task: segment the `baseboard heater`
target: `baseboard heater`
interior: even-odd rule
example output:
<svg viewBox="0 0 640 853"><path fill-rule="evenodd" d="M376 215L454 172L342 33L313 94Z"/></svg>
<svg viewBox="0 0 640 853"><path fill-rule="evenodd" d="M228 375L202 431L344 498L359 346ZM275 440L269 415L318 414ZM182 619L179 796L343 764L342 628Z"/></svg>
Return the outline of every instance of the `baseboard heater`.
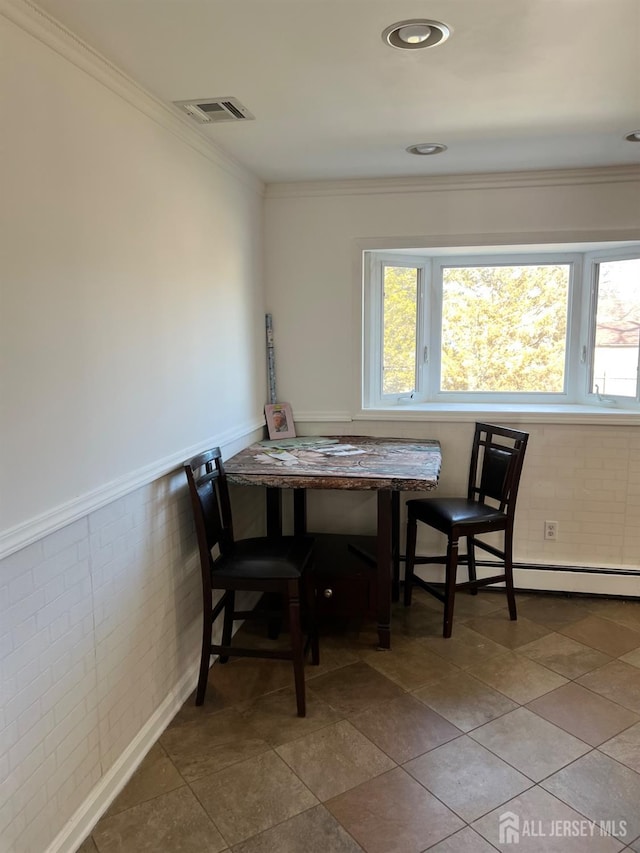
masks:
<svg viewBox="0 0 640 853"><path fill-rule="evenodd" d="M572 565L560 565L523 562L514 562L514 579L516 588L522 592L530 590L538 592L571 593L627 598L640 598L640 568L589 567ZM434 583L434 573L440 571L435 582L443 578L444 567L432 564L427 568L425 564L416 566L419 574ZM489 560L476 561L479 577L483 569L494 574L497 564ZM458 577L463 577L467 566L461 562L458 567Z"/></svg>

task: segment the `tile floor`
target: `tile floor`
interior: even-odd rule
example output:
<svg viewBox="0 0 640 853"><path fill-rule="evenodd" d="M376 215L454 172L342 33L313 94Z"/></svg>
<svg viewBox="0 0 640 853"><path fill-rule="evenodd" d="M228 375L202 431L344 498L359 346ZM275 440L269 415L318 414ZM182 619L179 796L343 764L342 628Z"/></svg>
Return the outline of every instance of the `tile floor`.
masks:
<svg viewBox="0 0 640 853"><path fill-rule="evenodd" d="M418 590L412 608L394 607L393 651L376 651L373 626L335 630L322 637L320 667L308 667L308 717L296 718L289 663L243 659L213 667L205 707L196 709L190 698L81 848L82 853L217 853L222 850L237 853L470 853L495 850L542 851L640 851L640 603L535 594L519 596L519 621L509 622L503 594L457 595L453 638L441 639L440 603ZM509 811L520 835L500 843L500 815ZM600 832L602 820L615 835Z"/></svg>

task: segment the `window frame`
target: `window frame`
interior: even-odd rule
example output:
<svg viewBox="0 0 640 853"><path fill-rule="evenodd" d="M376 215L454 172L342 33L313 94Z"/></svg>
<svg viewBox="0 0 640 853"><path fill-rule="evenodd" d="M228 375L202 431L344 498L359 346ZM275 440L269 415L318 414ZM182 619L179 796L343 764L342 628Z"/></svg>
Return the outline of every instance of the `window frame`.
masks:
<svg viewBox="0 0 640 853"><path fill-rule="evenodd" d="M595 347L599 279L596 275L596 270L602 262L640 259L640 248L636 249L608 249L589 252L585 252L585 286L588 290L589 297L583 301L581 324L585 334L584 353L586 363L585 392L585 397L591 404L613 403L618 406L630 408L640 408L640 353L636 381L636 393L635 397L605 393L601 395L592 391L595 353Z"/></svg>
<svg viewBox="0 0 640 853"><path fill-rule="evenodd" d="M640 247L613 248L595 251L560 251L549 245L540 251L522 252L505 245L504 251L481 253L481 247L454 250L449 254L437 249L412 252L408 250L364 250L362 305L363 330L361 403L363 411L410 405L415 406L472 404L480 408L497 404L520 405L582 405L593 406L614 405L623 408L640 409L640 399L613 395L599 396L590 391L595 342L596 263L640 257ZM567 333L565 355L565 382L563 392L453 392L441 390L442 301L443 297L442 270L447 267L516 266L567 263L570 267L567 312ZM417 382L413 394L382 394L383 320L383 271L385 266L403 266L418 270L416 361Z"/></svg>

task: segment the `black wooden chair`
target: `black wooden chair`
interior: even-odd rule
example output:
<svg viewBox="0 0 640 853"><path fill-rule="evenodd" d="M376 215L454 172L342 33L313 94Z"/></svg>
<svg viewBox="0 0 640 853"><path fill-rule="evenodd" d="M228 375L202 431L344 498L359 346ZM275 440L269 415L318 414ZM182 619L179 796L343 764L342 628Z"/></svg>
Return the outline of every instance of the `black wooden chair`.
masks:
<svg viewBox="0 0 640 853"><path fill-rule="evenodd" d="M443 637L451 637L456 590L468 588L472 594L477 594L478 587L504 581L511 621L517 619L513 580L512 552L514 520L518 488L529 434L517 430L476 422L466 498L433 498L409 500L406 507L408 512L404 598L405 607L411 605L413 584L419 585L444 603ZM415 557L418 520L448 536L447 555L434 557ZM498 558L503 567L503 574L478 579L476 575L475 547L483 550ZM415 564L446 564L444 590L440 591L414 574ZM479 534L503 533L503 548L478 540ZM468 582L456 583L458 563L468 565ZM467 537L467 553L459 557L458 552L460 537Z"/></svg>
<svg viewBox="0 0 640 853"><path fill-rule="evenodd" d="M286 536L234 540L230 497L220 449L214 448L200 454L184 464L189 487L200 556L203 596L203 629L201 662L195 705L202 705L205 697L211 655L219 654L219 663L226 663L231 656L292 660L293 666L298 716L305 716L304 646L301 622L300 598L308 605L309 638L314 665L320 662L313 593L305 575L311 567L313 544L312 538ZM265 610L239 611L235 609L235 595L238 590L280 594L287 601L291 642L290 650L247 648L232 645L233 621L239 619L262 618L273 619L274 614ZM221 643L212 643L212 632L215 620L224 612ZM213 596L217 590L223 593L214 606Z"/></svg>

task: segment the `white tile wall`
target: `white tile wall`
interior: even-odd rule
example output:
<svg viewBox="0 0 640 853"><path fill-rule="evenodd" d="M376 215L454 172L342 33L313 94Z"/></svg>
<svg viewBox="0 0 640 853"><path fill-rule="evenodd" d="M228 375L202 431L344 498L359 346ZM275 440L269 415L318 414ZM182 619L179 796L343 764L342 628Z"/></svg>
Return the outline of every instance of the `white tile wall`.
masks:
<svg viewBox="0 0 640 853"><path fill-rule="evenodd" d="M516 561L532 563L640 569L640 441L637 428L624 426L599 427L595 426L522 424L518 426L530 434L518 501L514 547ZM443 445L443 471L440 490L443 494L466 489L465 479L468 463L471 432L467 425L449 424L440 439ZM556 520L559 526L558 541L543 540L544 520ZM421 547L426 554L433 543L422 532Z"/></svg>
<svg viewBox="0 0 640 853"><path fill-rule="evenodd" d="M640 429L632 426L549 425L529 424L524 421L507 424L530 433L518 502L514 548L515 561L541 564L640 569ZM360 431L375 435L433 438L442 442L443 462L438 492L442 496L466 493L470 449L474 424L457 422L406 422L359 423ZM318 530L322 530L322 519L365 533L371 533L375 526L375 500L365 493L342 494L337 501L331 493L316 492L309 496L309 513ZM419 525L418 552L426 554L443 553L444 537ZM304 424L306 434L345 434L344 424ZM548 519L559 523L559 539L554 542L543 540L544 522ZM403 499L417 496L406 492ZM493 422L501 423L497 415Z"/></svg>
<svg viewBox="0 0 640 853"><path fill-rule="evenodd" d="M200 584L191 517L182 472L144 487L0 561L0 853L42 853L198 658L200 642ZM516 556L517 561L640 568L640 435L634 427L576 427L532 425L517 517ZM439 492L449 495L464 488L472 424L424 424L382 425L373 433L439 438L445 455ZM233 492L237 535L256 535L262 532L263 514L261 491L245 488ZM375 504L370 495L345 495L350 526L371 531ZM330 493L311 493L310 510L319 524L331 520ZM559 541L545 543L542 533L544 519L559 521ZM437 545L425 535L419 543L426 554Z"/></svg>
<svg viewBox="0 0 640 853"><path fill-rule="evenodd" d="M201 588L193 528L184 475L181 471L138 490L0 561L0 853L42 853L194 663L199 657L201 626ZM233 499L239 536L260 532L263 514L259 490L242 490Z"/></svg>

